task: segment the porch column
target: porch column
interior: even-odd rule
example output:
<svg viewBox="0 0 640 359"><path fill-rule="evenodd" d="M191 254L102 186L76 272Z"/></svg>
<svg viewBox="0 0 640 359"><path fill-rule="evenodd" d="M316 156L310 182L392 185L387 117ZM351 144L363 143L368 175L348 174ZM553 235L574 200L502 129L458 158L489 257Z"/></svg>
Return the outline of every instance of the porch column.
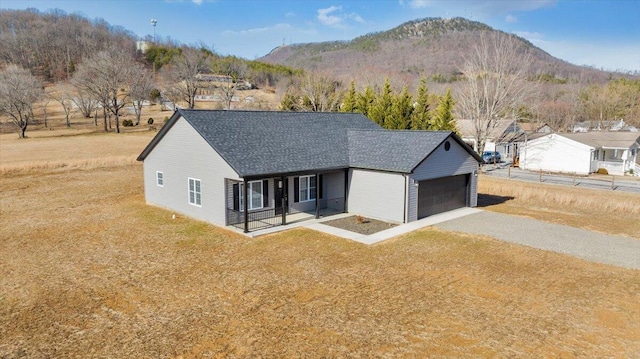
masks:
<svg viewBox="0 0 640 359"><path fill-rule="evenodd" d="M319 195L319 191L320 189L319 186L319 177L317 173L315 175L316 188L315 205L315 218L318 219L320 218L319 211L319 201L318 201L320 193Z"/></svg>
<svg viewBox="0 0 640 359"><path fill-rule="evenodd" d="M286 177L281 177L280 182L282 187L280 190L281 195L282 211L282 226L286 225L286 215L287 199L288 195L287 190L288 192L288 186L286 186Z"/></svg>
<svg viewBox="0 0 640 359"><path fill-rule="evenodd" d="M243 199L244 219L244 233L248 233L249 232L248 219L248 195L247 197L248 191L248 183L246 179L247 178L243 179Z"/></svg>
<svg viewBox="0 0 640 359"><path fill-rule="evenodd" d="M343 213L347 213L347 206L348 186L348 182L349 168L345 168L347 169L344 169L344 190L343 209Z"/></svg>

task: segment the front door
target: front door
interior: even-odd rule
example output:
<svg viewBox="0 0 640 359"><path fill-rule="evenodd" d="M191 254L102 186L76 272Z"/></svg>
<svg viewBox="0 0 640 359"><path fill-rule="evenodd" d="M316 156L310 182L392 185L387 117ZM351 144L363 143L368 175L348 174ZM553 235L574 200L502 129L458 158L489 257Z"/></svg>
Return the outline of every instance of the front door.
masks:
<svg viewBox="0 0 640 359"><path fill-rule="evenodd" d="M288 213L287 197L286 199L287 189L287 180L283 181L282 179L275 179L274 184L275 189L274 193L275 207L275 215L282 215L283 202L285 207Z"/></svg>

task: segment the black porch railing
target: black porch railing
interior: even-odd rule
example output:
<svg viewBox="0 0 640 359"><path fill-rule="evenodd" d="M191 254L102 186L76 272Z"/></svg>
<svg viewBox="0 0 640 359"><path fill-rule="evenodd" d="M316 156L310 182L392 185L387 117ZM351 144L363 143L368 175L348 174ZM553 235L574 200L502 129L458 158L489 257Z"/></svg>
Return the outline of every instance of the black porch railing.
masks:
<svg viewBox="0 0 640 359"><path fill-rule="evenodd" d="M282 209L268 208L257 210L250 210L247 216L247 223L248 231L254 231L282 225L283 222ZM345 212L345 203L344 198L334 198L332 199L320 199L318 202L318 214L323 217ZM288 209L285 217L287 223L293 223L314 218L316 214L315 209L302 211L293 206ZM227 208L227 223L241 230L245 230L245 212Z"/></svg>
<svg viewBox="0 0 640 359"><path fill-rule="evenodd" d="M276 210L273 208L258 210L248 212L248 230L251 231L268 228L280 225L282 224L282 218L281 214L276 214ZM231 209L227 209L228 224L238 228L244 231L244 212L238 211Z"/></svg>

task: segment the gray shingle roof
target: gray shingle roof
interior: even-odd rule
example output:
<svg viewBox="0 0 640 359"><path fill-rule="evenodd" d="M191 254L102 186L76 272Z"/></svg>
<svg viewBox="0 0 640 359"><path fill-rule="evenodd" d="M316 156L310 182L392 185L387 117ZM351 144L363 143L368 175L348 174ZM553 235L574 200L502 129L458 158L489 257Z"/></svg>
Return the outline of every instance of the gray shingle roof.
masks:
<svg viewBox="0 0 640 359"><path fill-rule="evenodd" d="M247 176L348 167L347 129L379 129L380 127L361 114L329 113L260 112L250 111L219 111L181 110L182 115L236 171L241 176Z"/></svg>
<svg viewBox="0 0 640 359"><path fill-rule="evenodd" d="M241 177L246 177L353 167L406 173L410 172L449 136L453 137L476 157L475 153L450 131L397 131L385 130L361 114L345 113L335 113L252 111L231 111L189 110L179 109L137 159L143 161L181 115Z"/></svg>
<svg viewBox="0 0 640 359"><path fill-rule="evenodd" d="M451 135L452 131L401 131L379 130L348 131L350 166L358 168L371 169L406 173L410 173L416 167L447 138Z"/></svg>

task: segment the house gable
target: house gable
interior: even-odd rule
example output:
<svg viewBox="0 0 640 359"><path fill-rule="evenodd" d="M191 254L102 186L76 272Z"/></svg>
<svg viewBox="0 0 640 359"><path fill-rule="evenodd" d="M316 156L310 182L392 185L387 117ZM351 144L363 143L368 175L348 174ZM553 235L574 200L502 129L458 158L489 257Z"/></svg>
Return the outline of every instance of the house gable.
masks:
<svg viewBox="0 0 640 359"><path fill-rule="evenodd" d="M349 165L353 168L369 169L403 173L410 173L428 157L442 144L447 140L454 142L468 157L473 158L477 161L481 161L481 158L456 135L449 131L412 131L378 130L360 130L356 131L349 131Z"/></svg>
<svg viewBox="0 0 640 359"><path fill-rule="evenodd" d="M183 117L177 116L167 127L162 137L162 141L158 141L146 156L143 163L144 171L145 197L147 202L165 208L169 208L196 218L225 226L225 208L224 204L226 200L224 188L225 178L238 179L238 175L235 171L190 125ZM201 201L198 207L189 203L189 179L200 181ZM157 186L157 172L161 172L163 179L163 187Z"/></svg>
<svg viewBox="0 0 640 359"><path fill-rule="evenodd" d="M524 147L520 149L520 166L524 169L537 171L537 170L583 174L587 175L590 171L591 158L594 147L579 142L557 134L550 134L528 142Z"/></svg>

